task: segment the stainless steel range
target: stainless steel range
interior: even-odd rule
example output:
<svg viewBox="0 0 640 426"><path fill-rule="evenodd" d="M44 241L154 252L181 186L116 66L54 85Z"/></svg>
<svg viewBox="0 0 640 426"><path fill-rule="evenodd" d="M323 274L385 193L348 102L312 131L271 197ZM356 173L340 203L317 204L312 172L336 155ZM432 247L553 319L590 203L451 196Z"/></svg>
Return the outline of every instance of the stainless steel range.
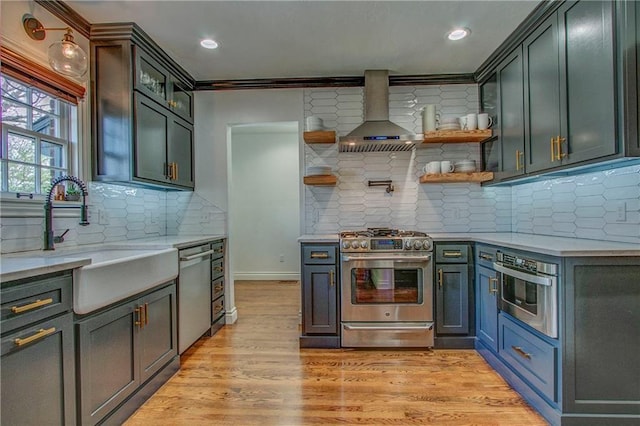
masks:
<svg viewBox="0 0 640 426"><path fill-rule="evenodd" d="M384 228L370 228L363 231L345 231L340 233L341 273L341 346L346 347L432 347L434 343L432 294L433 288L432 239L425 233Z"/></svg>

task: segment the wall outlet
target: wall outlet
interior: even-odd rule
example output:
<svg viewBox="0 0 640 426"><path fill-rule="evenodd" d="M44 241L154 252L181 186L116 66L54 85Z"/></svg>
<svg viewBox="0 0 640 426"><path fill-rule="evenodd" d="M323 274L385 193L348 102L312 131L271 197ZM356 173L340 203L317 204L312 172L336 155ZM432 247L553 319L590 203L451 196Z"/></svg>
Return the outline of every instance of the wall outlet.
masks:
<svg viewBox="0 0 640 426"><path fill-rule="evenodd" d="M153 212L151 213L150 222L152 224L158 224L159 220L159 213L155 212Z"/></svg>
<svg viewBox="0 0 640 426"><path fill-rule="evenodd" d="M202 212L200 216L200 223L209 223L211 219L210 214L209 212Z"/></svg>
<svg viewBox="0 0 640 426"><path fill-rule="evenodd" d="M617 206L617 219L615 219L619 222L623 222L626 221L626 202L622 201L624 202L620 202Z"/></svg>
<svg viewBox="0 0 640 426"><path fill-rule="evenodd" d="M280 262L284 262L285 260L284 255L282 254L280 254L279 259Z"/></svg>

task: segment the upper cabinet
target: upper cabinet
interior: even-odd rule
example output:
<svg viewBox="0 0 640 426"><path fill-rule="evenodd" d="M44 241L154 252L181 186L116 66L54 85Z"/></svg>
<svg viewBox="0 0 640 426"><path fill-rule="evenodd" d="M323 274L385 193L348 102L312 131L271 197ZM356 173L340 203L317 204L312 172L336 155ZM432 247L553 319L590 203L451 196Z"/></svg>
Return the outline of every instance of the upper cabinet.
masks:
<svg viewBox="0 0 640 426"><path fill-rule="evenodd" d="M194 186L193 153L194 136L193 123L193 79L173 61L135 24L98 24L91 27L91 70L93 125L93 180L179 190L192 190Z"/></svg>
<svg viewBox="0 0 640 426"><path fill-rule="evenodd" d="M638 142L637 39L637 5L633 2L587 1L563 1L553 12L547 15L495 69L494 74L481 84L481 104L486 104L485 98L493 93L482 89L494 77L497 81L497 131L500 153L491 145L484 148L483 160L496 168L498 180L555 171L574 166L595 165L601 161L640 156L640 147Z"/></svg>

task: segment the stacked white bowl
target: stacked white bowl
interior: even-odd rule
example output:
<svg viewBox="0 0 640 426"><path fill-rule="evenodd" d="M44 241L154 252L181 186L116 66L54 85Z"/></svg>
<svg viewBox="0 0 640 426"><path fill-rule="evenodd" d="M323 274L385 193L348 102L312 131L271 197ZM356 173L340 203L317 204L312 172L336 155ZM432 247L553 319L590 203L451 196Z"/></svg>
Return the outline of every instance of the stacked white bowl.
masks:
<svg viewBox="0 0 640 426"><path fill-rule="evenodd" d="M460 125L459 121L457 117L443 117L440 121L439 125L438 126L438 130L460 130Z"/></svg>

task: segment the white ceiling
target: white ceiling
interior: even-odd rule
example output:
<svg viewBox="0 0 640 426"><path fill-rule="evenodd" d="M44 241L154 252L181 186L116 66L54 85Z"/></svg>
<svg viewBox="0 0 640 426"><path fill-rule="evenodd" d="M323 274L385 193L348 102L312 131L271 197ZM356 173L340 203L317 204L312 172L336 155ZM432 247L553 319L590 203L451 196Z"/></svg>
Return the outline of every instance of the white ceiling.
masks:
<svg viewBox="0 0 640 426"><path fill-rule="evenodd" d="M539 0L483 1L267 1L184 1L150 0L146 1L68 0L67 4L91 23L118 22L135 22L162 48L197 80L311 77L361 76L368 69L388 69L392 75L415 75L474 72L538 4ZM458 26L469 27L473 33L466 39L455 43L445 38L447 31ZM207 50L199 47L199 39L212 37L221 44L217 50Z"/></svg>

